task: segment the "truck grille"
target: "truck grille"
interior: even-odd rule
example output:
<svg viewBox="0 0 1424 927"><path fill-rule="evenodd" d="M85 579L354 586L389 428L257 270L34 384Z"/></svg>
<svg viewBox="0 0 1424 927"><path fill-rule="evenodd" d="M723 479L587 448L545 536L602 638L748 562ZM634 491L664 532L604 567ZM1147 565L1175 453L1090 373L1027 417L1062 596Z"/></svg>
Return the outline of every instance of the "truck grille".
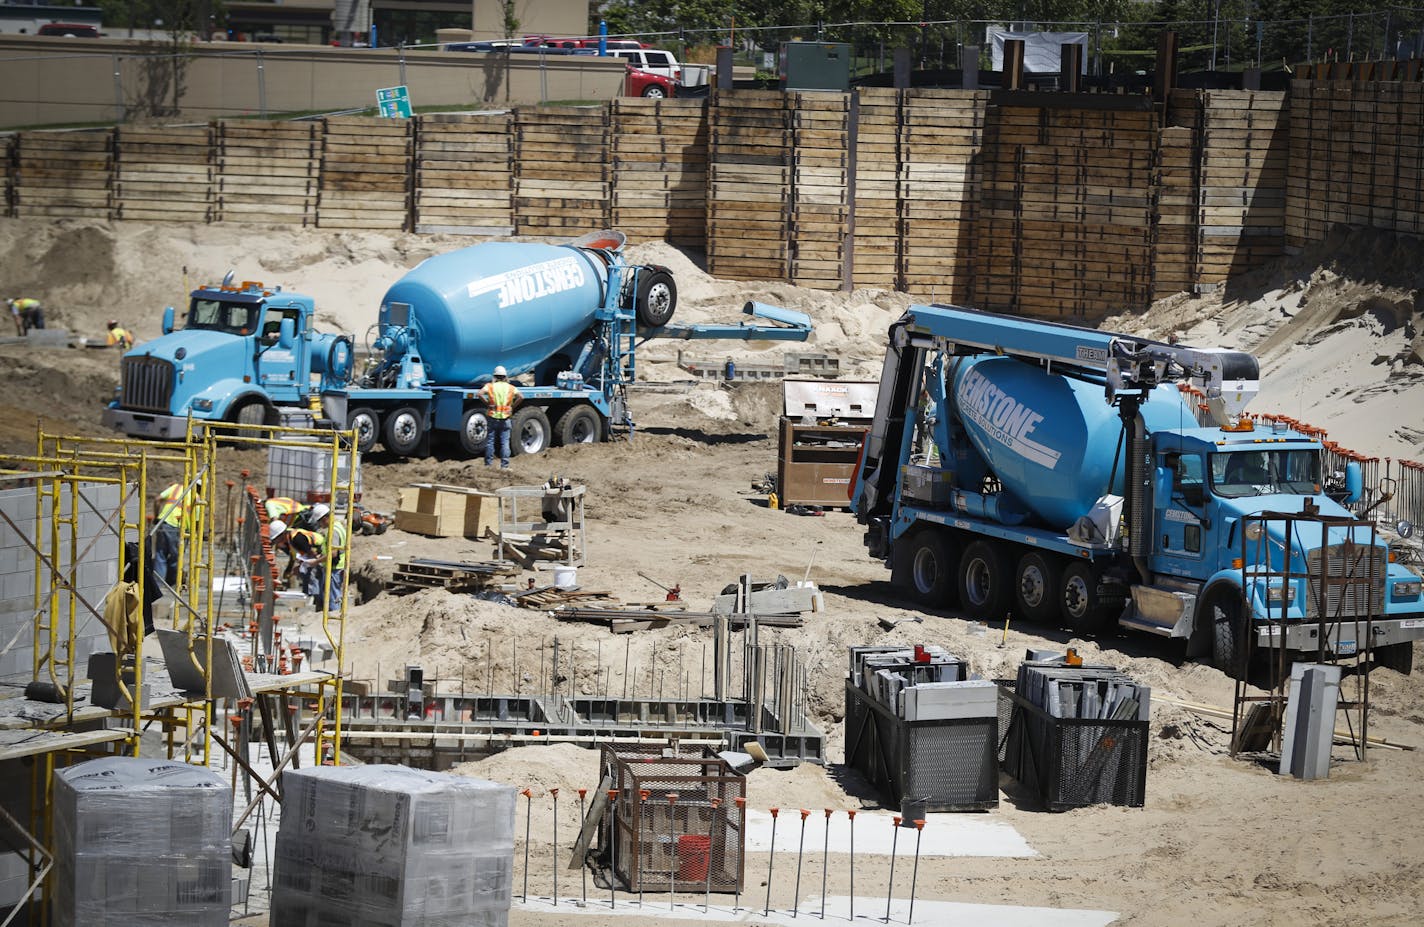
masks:
<svg viewBox="0 0 1424 927"><path fill-rule="evenodd" d="M1342 618L1362 618L1372 614L1379 617L1383 611L1387 567L1384 548L1361 544L1345 543L1311 551L1308 557L1310 590L1306 613L1312 617L1319 617L1321 579L1326 582L1325 606L1327 619Z"/></svg>
<svg viewBox="0 0 1424 927"><path fill-rule="evenodd" d="M174 367L169 361L149 356L138 356L124 358L122 374L122 409L169 414L174 382Z"/></svg>

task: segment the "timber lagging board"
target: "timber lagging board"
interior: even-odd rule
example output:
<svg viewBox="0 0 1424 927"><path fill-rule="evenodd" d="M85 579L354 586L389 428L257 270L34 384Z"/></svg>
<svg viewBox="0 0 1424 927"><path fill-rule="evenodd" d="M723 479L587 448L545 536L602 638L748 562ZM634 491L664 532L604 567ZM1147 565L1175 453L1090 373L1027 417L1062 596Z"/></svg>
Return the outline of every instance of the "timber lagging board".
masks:
<svg viewBox="0 0 1424 927"><path fill-rule="evenodd" d="M706 206L708 129L705 100L618 98L611 103L612 124L617 128L611 133L611 223L633 242L664 240L676 244L702 248L706 240Z"/></svg>
<svg viewBox="0 0 1424 927"><path fill-rule="evenodd" d="M512 115L507 112L427 115L416 121L414 227L417 232L443 232L481 234L509 234L514 230Z"/></svg>

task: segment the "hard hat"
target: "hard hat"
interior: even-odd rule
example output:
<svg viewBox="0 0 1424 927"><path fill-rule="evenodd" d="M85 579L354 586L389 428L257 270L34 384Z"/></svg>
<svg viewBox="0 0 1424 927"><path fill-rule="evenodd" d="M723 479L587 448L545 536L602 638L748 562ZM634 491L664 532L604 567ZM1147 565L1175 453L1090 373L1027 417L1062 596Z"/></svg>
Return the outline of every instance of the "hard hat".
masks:
<svg viewBox="0 0 1424 927"><path fill-rule="evenodd" d="M313 505L310 511L310 520L314 523L320 521L328 515L330 511L329 505L322 503L318 503Z"/></svg>
<svg viewBox="0 0 1424 927"><path fill-rule="evenodd" d="M274 519L269 524L269 540L275 540L287 530L287 525L281 519Z"/></svg>
<svg viewBox="0 0 1424 927"><path fill-rule="evenodd" d="M507 377L507 369L502 365L497 365L493 371L493 377Z"/></svg>
<svg viewBox="0 0 1424 927"><path fill-rule="evenodd" d="M107 328L113 328L118 326L118 322L116 319L112 319L107 322Z"/></svg>

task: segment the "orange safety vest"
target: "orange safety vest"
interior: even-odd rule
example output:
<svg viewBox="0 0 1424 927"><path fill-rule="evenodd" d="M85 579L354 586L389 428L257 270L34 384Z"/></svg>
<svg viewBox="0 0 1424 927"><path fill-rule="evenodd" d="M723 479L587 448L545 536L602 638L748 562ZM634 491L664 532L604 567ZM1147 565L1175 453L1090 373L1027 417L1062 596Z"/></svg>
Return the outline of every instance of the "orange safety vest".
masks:
<svg viewBox="0 0 1424 927"><path fill-rule="evenodd" d="M160 507L158 521L186 530L190 526L193 505L191 493L186 492L183 484L175 483L164 489L159 495Z"/></svg>
<svg viewBox="0 0 1424 927"><path fill-rule="evenodd" d="M134 342L133 336L121 327L116 327L108 331L107 346L121 345L127 350L133 346Z"/></svg>
<svg viewBox="0 0 1424 927"><path fill-rule="evenodd" d="M508 419L512 414L514 401L519 395L518 390L511 384L506 381L496 380L487 384L482 388L481 393L486 400L489 416L494 419Z"/></svg>

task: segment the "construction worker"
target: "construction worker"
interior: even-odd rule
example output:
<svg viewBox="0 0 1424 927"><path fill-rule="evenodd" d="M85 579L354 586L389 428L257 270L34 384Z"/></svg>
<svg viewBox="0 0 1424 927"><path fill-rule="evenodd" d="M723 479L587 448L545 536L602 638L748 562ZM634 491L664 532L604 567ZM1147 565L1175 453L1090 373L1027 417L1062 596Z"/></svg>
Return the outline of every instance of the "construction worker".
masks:
<svg viewBox="0 0 1424 927"><path fill-rule="evenodd" d="M13 315L17 320L20 335L25 335L32 329L45 329L42 303L37 299L20 297L8 301Z"/></svg>
<svg viewBox="0 0 1424 927"><path fill-rule="evenodd" d="M271 497L264 500L262 504L270 522L281 521L290 526L300 527L306 523L309 507L290 497Z"/></svg>
<svg viewBox="0 0 1424 927"><path fill-rule="evenodd" d="M485 466L492 466L497 441L502 468L509 468L511 424L510 420L516 406L521 402L523 397L515 386L508 381L506 368L500 364L494 368L492 381L483 386L479 392L486 405L486 415L489 425L489 434L485 450Z"/></svg>
<svg viewBox="0 0 1424 927"><path fill-rule="evenodd" d="M123 351L127 351L133 347L135 340L131 333L120 326L117 320L112 319L107 322L107 346L111 347L118 346Z"/></svg>
<svg viewBox="0 0 1424 927"><path fill-rule="evenodd" d="M154 502L155 528L152 535L153 543L153 570L156 576L170 587L176 587L179 567L180 538L192 526L192 514L195 497L202 492L203 483L199 478L194 484L193 491L189 491L185 483L173 483L159 493Z"/></svg>
<svg viewBox="0 0 1424 927"><path fill-rule="evenodd" d="M329 538L331 545L331 563L330 588L326 611L340 612L346 568L348 538L346 525L339 519L331 519L330 508L326 503L317 503L311 507L310 516L311 531L317 539L316 547L318 560L312 573L312 584L308 590L316 599L319 607L324 587L324 571L326 564L326 544Z"/></svg>
<svg viewBox="0 0 1424 927"><path fill-rule="evenodd" d="M294 573L303 591L307 591L310 584L310 573L320 557L320 538L312 531L292 526L280 519L269 521L268 536L275 550L285 552L288 556L288 562L283 574L283 581L289 584Z"/></svg>

